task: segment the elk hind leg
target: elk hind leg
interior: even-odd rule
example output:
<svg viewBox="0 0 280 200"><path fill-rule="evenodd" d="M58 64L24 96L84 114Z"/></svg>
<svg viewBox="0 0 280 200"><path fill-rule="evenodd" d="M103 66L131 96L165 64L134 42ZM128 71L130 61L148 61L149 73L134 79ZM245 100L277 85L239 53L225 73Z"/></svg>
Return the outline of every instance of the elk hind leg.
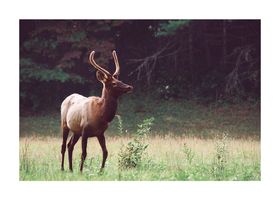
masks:
<svg viewBox="0 0 280 200"><path fill-rule="evenodd" d="M69 166L69 170L72 171L73 171L72 162L72 156L75 144L76 144L80 137L80 135L73 133L72 137L71 138L71 139L67 145L68 149L68 154Z"/></svg>
<svg viewBox="0 0 280 200"><path fill-rule="evenodd" d="M87 143L88 137L87 137L83 135L82 138L82 150L81 161L80 168L80 172L82 172L84 163L87 153L86 148L87 150Z"/></svg>
<svg viewBox="0 0 280 200"><path fill-rule="evenodd" d="M62 160L61 161L61 169L63 172L64 168L64 159L66 148L66 144L69 133L69 129L67 128L62 128L62 135L63 139L61 147Z"/></svg>

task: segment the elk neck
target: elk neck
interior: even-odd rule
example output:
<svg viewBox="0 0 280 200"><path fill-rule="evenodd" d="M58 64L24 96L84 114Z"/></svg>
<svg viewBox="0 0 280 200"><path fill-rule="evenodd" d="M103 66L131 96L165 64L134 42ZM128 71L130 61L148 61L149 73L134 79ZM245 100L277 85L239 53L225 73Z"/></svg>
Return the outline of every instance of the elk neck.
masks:
<svg viewBox="0 0 280 200"><path fill-rule="evenodd" d="M113 119L116 113L118 102L118 97L111 94L111 92L104 87L102 91L102 95L101 98L103 102L102 108L103 110L103 115L104 119L108 122L111 122Z"/></svg>

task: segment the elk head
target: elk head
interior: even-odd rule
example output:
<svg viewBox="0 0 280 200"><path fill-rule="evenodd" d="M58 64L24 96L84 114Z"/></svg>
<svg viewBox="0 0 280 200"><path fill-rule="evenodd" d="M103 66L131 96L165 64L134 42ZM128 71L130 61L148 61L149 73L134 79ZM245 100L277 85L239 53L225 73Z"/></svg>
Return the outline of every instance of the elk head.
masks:
<svg viewBox="0 0 280 200"><path fill-rule="evenodd" d="M94 57L95 51L93 51L90 53L89 60L90 64L96 69L97 69L96 76L99 81L103 84L103 88L112 95L116 97L117 97L125 93L131 92L133 88L133 87L129 85L124 83L118 79L118 77L120 73L120 67L117 56L116 51L113 51L112 54L113 56L116 69L113 75L110 74L110 73L95 62Z"/></svg>

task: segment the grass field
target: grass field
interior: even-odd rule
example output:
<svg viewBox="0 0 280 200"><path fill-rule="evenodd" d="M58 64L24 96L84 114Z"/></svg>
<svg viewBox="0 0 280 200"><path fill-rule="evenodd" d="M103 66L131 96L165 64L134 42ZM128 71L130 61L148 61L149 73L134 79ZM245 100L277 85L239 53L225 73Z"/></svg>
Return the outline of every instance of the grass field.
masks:
<svg viewBox="0 0 280 200"><path fill-rule="evenodd" d="M79 166L81 151L80 142L76 145L74 153L74 173L68 171L68 162L66 159L66 171L60 172L60 150L61 140L57 138L46 137L42 138L20 138L20 144L21 148L20 153L20 180L260 180L260 147L259 142L255 140L241 139L228 140L225 155L225 164L220 164L215 161L219 153L217 150L217 141L210 139L201 139L190 137L176 137L166 136L162 137L156 136L147 138L149 146L140 165L134 169L130 169L122 170L118 168L118 153L122 145L127 143L131 138L125 137L109 137L107 142L108 146L109 155L105 170L103 174L99 174L99 168L101 163L102 155L98 142L94 139L90 139L88 147L88 155L85 166L84 173L80 175ZM192 155L186 154L184 150L185 147L191 149Z"/></svg>
<svg viewBox="0 0 280 200"><path fill-rule="evenodd" d="M59 126L59 113L43 115L20 117L20 147L19 151L20 167L20 180L257 180L261 180L260 163L260 112L258 106L245 104L241 105L202 105L189 101L153 101L149 99L137 99L131 96L125 102L121 101L118 114L122 116L122 122L123 133L119 131L119 120L115 118L107 132L107 146L109 153L104 172L99 174L102 156L101 150L96 138L90 138L88 145L88 153L83 174L79 173L79 166L81 151L80 142L75 146L73 163L74 173L69 172L68 167L67 152L65 163L65 172L60 171L60 152L61 140ZM145 138L145 142L148 146L138 167L130 169L122 169L118 167L118 160L121 147L133 139L131 133L135 132L139 123L152 116L155 118L151 133Z"/></svg>

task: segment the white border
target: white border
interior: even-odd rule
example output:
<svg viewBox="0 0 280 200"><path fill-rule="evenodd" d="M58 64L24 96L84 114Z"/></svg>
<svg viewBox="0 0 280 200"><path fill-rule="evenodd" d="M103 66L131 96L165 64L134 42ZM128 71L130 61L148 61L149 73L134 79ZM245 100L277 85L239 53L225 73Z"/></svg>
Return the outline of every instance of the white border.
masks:
<svg viewBox="0 0 280 200"><path fill-rule="evenodd" d="M279 178L279 133L279 91L279 39L280 35L278 26L279 22L279 12L277 4L272 2L262 3L258 1L244 1L240 0L230 1L196 1L181 3L176 0L164 2L143 0L139 1L110 1L106 0L100 1L26 1L8 1L9 3L1 3L1 55L1 105L2 109L1 116L1 127L2 141L0 145L1 161L0 175L2 199L65 199L85 199L91 198L100 199L176 199L180 198L199 199L259 199L270 198L279 199L279 193L276 188ZM19 74L18 70L19 38L18 19L41 19L121 19L164 19L168 18L179 19L242 19L246 18L261 19L262 27L262 107L261 115L262 119L262 181L258 182L19 182L18 143L19 126L18 95Z"/></svg>

